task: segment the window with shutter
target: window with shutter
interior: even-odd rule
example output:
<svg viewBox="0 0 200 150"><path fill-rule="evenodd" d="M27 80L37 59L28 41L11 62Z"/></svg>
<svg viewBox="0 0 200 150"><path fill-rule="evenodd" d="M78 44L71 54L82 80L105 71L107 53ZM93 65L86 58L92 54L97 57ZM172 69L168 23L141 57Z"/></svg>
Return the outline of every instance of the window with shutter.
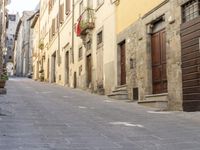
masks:
<svg viewBox="0 0 200 150"><path fill-rule="evenodd" d="M70 4L71 6L70 0L66 0L65 7L66 10L65 11L66 15L68 15L70 11Z"/></svg>
<svg viewBox="0 0 200 150"><path fill-rule="evenodd" d="M79 61L82 60L83 54L83 48L81 46L79 49L79 55L78 53L79 59Z"/></svg>
<svg viewBox="0 0 200 150"><path fill-rule="evenodd" d="M51 30L49 30L49 43L51 39Z"/></svg>
<svg viewBox="0 0 200 150"><path fill-rule="evenodd" d="M56 15L55 20L55 32L57 32L58 26L58 17Z"/></svg>
<svg viewBox="0 0 200 150"><path fill-rule="evenodd" d="M52 21L52 34L54 37L55 33L55 17Z"/></svg>
<svg viewBox="0 0 200 150"><path fill-rule="evenodd" d="M59 18L60 23L62 24L64 21L64 4L63 4L61 5L60 5Z"/></svg>
<svg viewBox="0 0 200 150"><path fill-rule="evenodd" d="M103 43L103 31L100 31L97 35L97 46Z"/></svg>
<svg viewBox="0 0 200 150"><path fill-rule="evenodd" d="M52 7L52 0L49 0L49 13L51 11Z"/></svg>
<svg viewBox="0 0 200 150"><path fill-rule="evenodd" d="M93 8L93 0L88 0L88 8Z"/></svg>

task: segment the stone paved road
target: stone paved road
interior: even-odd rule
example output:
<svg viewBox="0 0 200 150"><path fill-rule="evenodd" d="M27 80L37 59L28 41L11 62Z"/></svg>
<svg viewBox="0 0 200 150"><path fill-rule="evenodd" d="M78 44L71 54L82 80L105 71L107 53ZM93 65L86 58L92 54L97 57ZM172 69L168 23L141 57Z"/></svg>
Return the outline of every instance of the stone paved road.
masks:
<svg viewBox="0 0 200 150"><path fill-rule="evenodd" d="M9 80L7 85L8 93L6 96L0 96L0 106L1 110L0 121L0 150L200 150L200 113L187 113L179 112L157 113L147 108L142 107L134 103L111 100L106 97L94 95L78 90L74 90L56 85L35 82L28 79L16 79Z"/></svg>

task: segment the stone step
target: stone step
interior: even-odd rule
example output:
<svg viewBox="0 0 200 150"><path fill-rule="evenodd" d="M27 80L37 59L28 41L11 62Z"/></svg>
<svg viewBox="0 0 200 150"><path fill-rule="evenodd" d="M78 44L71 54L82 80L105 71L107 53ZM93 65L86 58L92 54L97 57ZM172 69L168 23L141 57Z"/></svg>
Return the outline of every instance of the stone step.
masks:
<svg viewBox="0 0 200 150"><path fill-rule="evenodd" d="M128 94L122 93L115 93L113 94L114 93L107 95L109 97L113 99L120 100L128 100Z"/></svg>
<svg viewBox="0 0 200 150"><path fill-rule="evenodd" d="M112 93L120 93L118 92L123 93L127 93L127 89L116 89L118 90L113 90Z"/></svg>
<svg viewBox="0 0 200 150"><path fill-rule="evenodd" d="M116 87L115 86L115 90L127 90L127 85L121 85Z"/></svg>
<svg viewBox="0 0 200 150"><path fill-rule="evenodd" d="M147 95L145 96L145 100L137 102L140 104L146 106L155 108L159 110L167 110L168 108L168 93L162 93L164 94L159 94Z"/></svg>
<svg viewBox="0 0 200 150"><path fill-rule="evenodd" d="M128 100L128 96L127 87L126 85L121 85L123 86L119 86L115 87L111 94L107 95L109 97L113 99L122 100Z"/></svg>

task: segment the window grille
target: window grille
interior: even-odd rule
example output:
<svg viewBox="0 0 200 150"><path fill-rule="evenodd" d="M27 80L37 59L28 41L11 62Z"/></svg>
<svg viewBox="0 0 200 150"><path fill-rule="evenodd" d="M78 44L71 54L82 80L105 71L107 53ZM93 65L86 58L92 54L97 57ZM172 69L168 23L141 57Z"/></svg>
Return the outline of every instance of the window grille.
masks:
<svg viewBox="0 0 200 150"><path fill-rule="evenodd" d="M182 20L183 22L187 22L196 18L199 16L200 16L200 0L190 0L190 1L186 3L183 5L182 6Z"/></svg>

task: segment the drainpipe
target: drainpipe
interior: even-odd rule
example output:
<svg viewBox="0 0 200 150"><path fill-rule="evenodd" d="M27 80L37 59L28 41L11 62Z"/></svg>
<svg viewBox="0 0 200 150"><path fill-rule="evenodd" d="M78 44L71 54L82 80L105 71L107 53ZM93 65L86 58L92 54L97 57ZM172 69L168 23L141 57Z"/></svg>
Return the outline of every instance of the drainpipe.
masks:
<svg viewBox="0 0 200 150"><path fill-rule="evenodd" d="M74 63L74 27L75 13L74 15L75 9L75 4L74 0L72 2L72 63ZM76 70L73 74L73 87L76 88Z"/></svg>
<svg viewBox="0 0 200 150"><path fill-rule="evenodd" d="M28 65L28 66L27 70L28 68L27 73L30 73L31 71L31 61L30 63L31 49L30 43L31 37L31 33L30 35L31 31L30 32L31 28L30 22L28 19L28 55L27 53L28 57L28 61L27 59Z"/></svg>
<svg viewBox="0 0 200 150"><path fill-rule="evenodd" d="M72 61L74 64L74 27L75 13L74 15L75 9L75 4L74 0L71 2L73 2L72 5L72 54L73 58L72 56Z"/></svg>
<svg viewBox="0 0 200 150"><path fill-rule="evenodd" d="M59 2L58 7L58 51L57 56L58 60L58 64L60 67L60 0L59 0L58 4Z"/></svg>

